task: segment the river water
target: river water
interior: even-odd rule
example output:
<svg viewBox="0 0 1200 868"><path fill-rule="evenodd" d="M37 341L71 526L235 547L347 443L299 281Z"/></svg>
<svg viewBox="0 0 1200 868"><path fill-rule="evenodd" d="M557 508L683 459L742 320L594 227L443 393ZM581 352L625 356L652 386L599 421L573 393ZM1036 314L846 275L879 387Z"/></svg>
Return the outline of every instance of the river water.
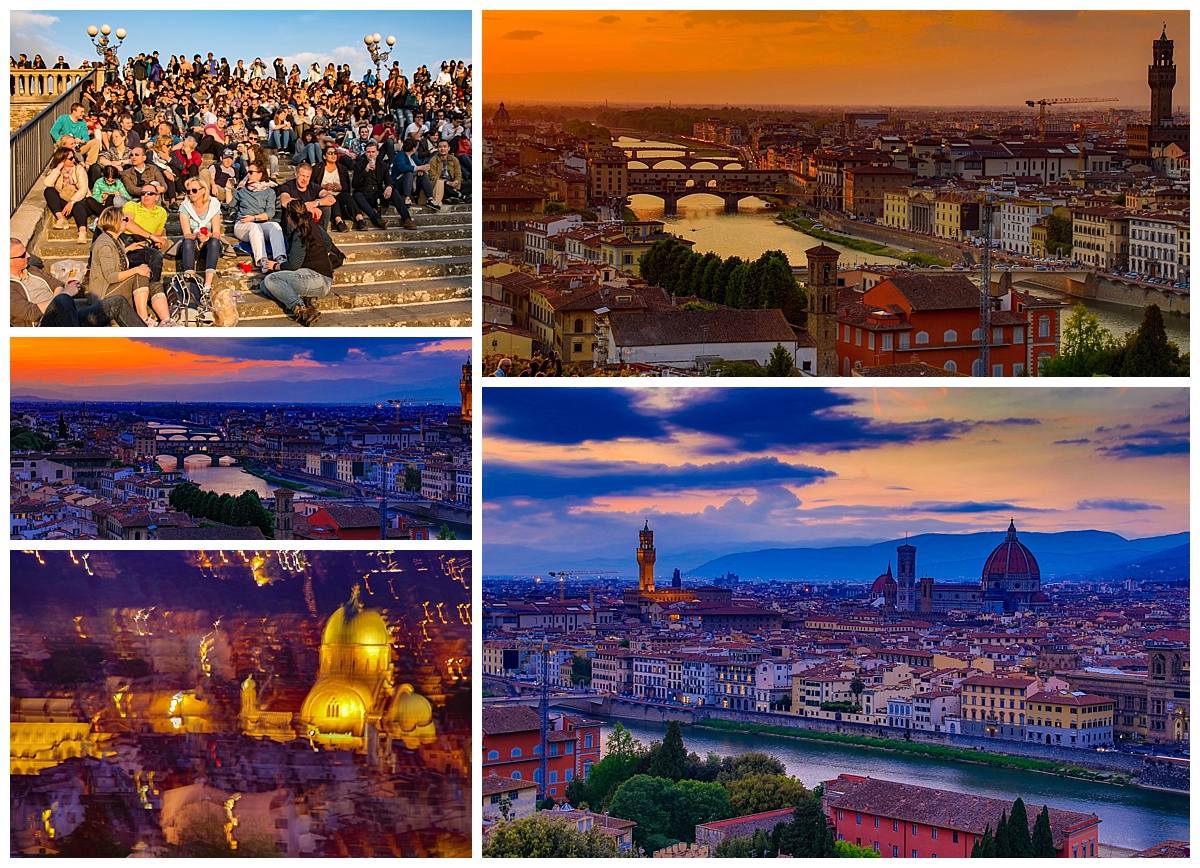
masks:
<svg viewBox="0 0 1200 868"><path fill-rule="evenodd" d="M736 255L745 260L756 260L764 251L778 249L785 253L792 265L805 265L804 250L824 242L776 222L778 211L767 207L767 203L757 198L741 200L738 214L725 214L723 200L707 194L695 194L678 202L676 216L663 216L663 201L653 196L639 194L631 197L631 209L639 219L662 220L672 232L694 243L693 250L702 253L713 252L724 257ZM1110 303L1087 301L1086 305L1104 327L1120 338L1137 328L1143 318L1140 310ZM1190 318L1166 315L1164 321L1168 337L1186 353L1190 348ZM869 254L832 244L842 254L838 264L846 266L897 262L892 258ZM663 150L646 152L645 156L670 156L673 145L659 141L643 141L621 136L618 140L619 146L659 147ZM1062 299L1072 305L1078 300L1037 286L1024 287L1043 296Z"/></svg>
<svg viewBox="0 0 1200 868"><path fill-rule="evenodd" d="M194 464L185 464L184 475L186 479L199 485L202 489L220 494L229 494L236 497L247 490L253 490L262 498L273 497L273 492L278 486L270 483L236 466L213 466ZM298 498L305 496L298 494Z"/></svg>
<svg viewBox="0 0 1200 868"><path fill-rule="evenodd" d="M711 731L684 727L683 735L687 749L703 757L710 752L726 757L754 750L766 752L784 763L788 774L797 777L809 788L844 773L864 775L910 784L1009 799L1022 798L1028 804L1048 804L1057 808L1095 814L1101 819L1099 839L1106 844L1139 850L1168 839L1190 840L1188 796L1169 793L1066 779L1038 773L940 761L855 747ZM662 739L666 726L633 721L620 721L643 744ZM603 720L603 738L611 733L615 721Z"/></svg>

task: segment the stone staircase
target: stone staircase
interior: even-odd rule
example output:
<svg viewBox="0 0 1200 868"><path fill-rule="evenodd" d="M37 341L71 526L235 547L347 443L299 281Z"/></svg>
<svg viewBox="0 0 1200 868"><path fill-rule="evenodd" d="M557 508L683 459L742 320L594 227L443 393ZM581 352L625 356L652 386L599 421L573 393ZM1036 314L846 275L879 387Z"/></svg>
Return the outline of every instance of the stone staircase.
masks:
<svg viewBox="0 0 1200 868"><path fill-rule="evenodd" d="M471 323L471 205L445 205L436 213L420 205L410 208L417 230L404 230L392 208L385 217L390 228L381 231L368 224L365 231L331 232L331 237L346 256L346 263L336 271L331 292L316 303L322 315L318 326L374 326L469 327ZM302 327L288 318L274 301L254 292L261 280L260 273L243 274L239 264L252 260L248 255L221 258L214 288L233 288L242 326ZM87 259L89 247L77 243L75 224L64 230L55 229L47 209L40 240L33 248L48 264L63 258ZM169 210L166 231L172 242L181 237L177 210ZM280 155L279 183L285 182L294 174L288 158ZM164 283L177 271L178 262L170 257L164 261ZM235 244L228 217L225 224L226 250ZM204 169L211 160L206 156Z"/></svg>

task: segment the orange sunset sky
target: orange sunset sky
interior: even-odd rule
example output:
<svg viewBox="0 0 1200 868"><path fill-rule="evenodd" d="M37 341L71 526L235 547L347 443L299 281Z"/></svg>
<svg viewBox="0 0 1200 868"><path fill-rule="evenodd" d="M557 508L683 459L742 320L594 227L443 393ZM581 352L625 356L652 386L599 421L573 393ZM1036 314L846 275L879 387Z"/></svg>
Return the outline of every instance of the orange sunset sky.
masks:
<svg viewBox="0 0 1200 868"><path fill-rule="evenodd" d="M486 102L597 102L647 104L894 106L975 105L1020 106L1028 99L1076 97L1117 97L1116 108L1148 109L1147 67L1152 60L1152 44L1166 24L1179 70L1173 102L1186 110L1189 104L1189 13L1183 10L1138 12L1042 11L604 11L484 11L483 16L483 94Z"/></svg>

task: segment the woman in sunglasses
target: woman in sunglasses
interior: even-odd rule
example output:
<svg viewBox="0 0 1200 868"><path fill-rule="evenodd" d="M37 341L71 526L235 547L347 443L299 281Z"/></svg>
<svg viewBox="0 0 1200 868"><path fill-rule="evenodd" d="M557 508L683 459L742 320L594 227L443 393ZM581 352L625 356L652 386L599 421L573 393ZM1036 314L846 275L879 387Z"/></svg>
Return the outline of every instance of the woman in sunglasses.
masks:
<svg viewBox="0 0 1200 868"><path fill-rule="evenodd" d="M194 277L198 256L202 251L205 259L205 288L211 290L222 251L222 224L220 203L209 195L207 186L200 178L187 178L185 182L185 200L181 205L179 215L183 239L179 250L185 276Z"/></svg>

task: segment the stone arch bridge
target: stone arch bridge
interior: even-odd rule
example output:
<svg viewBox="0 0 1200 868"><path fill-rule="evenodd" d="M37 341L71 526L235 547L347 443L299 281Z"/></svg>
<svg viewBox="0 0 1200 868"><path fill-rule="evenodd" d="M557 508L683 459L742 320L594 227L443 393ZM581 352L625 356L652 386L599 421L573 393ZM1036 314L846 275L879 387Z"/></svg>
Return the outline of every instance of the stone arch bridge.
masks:
<svg viewBox="0 0 1200 868"><path fill-rule="evenodd" d="M664 215L676 215L678 200L694 194L716 195L725 201L725 213L737 213L739 202L744 198L769 196L781 198L789 205L803 194L802 181L788 171L748 170L726 170L632 169L628 170L630 194L642 194L656 196L664 201Z"/></svg>

